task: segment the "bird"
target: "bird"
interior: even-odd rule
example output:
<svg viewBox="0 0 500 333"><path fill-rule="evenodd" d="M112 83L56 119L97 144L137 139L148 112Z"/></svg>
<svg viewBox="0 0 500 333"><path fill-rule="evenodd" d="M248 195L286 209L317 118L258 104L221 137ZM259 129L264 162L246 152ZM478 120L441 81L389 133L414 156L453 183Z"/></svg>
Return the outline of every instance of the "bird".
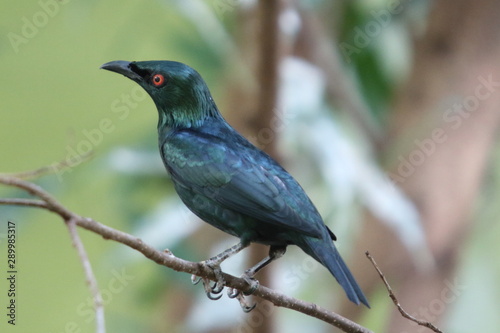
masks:
<svg viewBox="0 0 500 333"><path fill-rule="evenodd" d="M120 74L136 82L150 95L156 106L159 116L157 125L159 150L164 165L182 202L199 218L224 232L239 238L239 243L202 263L212 269L217 279L216 284L210 288L205 287L210 298L219 299L213 295L220 293L224 287L220 264L225 260L253 243L259 243L269 246L269 255L242 275L250 286L245 295L252 294L259 286L254 276L259 270L283 255L289 245L297 246L325 267L342 287L348 299L357 305L361 304L370 307L367 299L334 244L337 239L333 232L327 227L318 211L302 187L277 161L251 143L226 122L213 99L206 83L197 71L184 63L173 61L128 61L118 60L103 64L100 68Z"/></svg>

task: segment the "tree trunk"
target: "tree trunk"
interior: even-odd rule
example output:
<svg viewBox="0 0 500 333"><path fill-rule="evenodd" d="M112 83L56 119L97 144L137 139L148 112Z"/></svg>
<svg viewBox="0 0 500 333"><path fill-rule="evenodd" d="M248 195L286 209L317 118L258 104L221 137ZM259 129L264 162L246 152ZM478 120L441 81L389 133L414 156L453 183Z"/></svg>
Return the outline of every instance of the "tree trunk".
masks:
<svg viewBox="0 0 500 333"><path fill-rule="evenodd" d="M453 302L459 297L464 288L463 281L456 280L456 269L461 247L474 222L472 214L474 204L485 172L500 120L500 2L493 0L441 0L435 2L430 14L427 31L421 40L417 41L413 69L408 81L398 94L394 104L393 115L388 142L384 152L390 176L407 194L417 207L420 213L430 249L436 261L435 267L426 272L416 270L403 247L387 228L373 218L368 218L357 251L370 250L379 261L385 274L392 283L400 302L407 311L415 314L422 319L438 323ZM356 263L356 276L362 276L362 284L365 289L372 289L381 283L365 259ZM388 332L416 331L409 322L394 309Z"/></svg>

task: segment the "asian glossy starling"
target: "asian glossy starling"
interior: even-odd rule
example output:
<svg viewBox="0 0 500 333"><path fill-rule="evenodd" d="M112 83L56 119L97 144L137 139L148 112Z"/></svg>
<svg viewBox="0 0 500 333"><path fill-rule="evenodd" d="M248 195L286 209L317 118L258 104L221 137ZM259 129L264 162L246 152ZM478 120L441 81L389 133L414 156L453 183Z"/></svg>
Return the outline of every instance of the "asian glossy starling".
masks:
<svg viewBox="0 0 500 333"><path fill-rule="evenodd" d="M151 96L159 112L158 130L160 155L171 178L177 193L187 207L204 221L225 232L240 238L241 243L204 262L213 269L220 281L212 289L212 293L220 293L224 286L219 264L253 242L270 245L269 257L245 272L244 277L255 289L259 286L253 278L259 269L284 254L287 245L296 245L328 269L345 291L348 298L356 304L362 303L369 307L367 300L333 243L336 237L324 223L316 208L297 181L272 158L249 142L223 119L202 77L192 68L182 63L171 61L144 61L138 62L115 61L104 64L101 68L122 74L140 85Z"/></svg>

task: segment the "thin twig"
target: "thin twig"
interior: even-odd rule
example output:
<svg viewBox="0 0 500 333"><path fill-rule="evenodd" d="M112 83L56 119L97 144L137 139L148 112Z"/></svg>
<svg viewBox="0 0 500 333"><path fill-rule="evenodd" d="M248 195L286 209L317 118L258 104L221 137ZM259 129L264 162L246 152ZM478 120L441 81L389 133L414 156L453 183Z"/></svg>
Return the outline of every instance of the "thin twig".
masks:
<svg viewBox="0 0 500 333"><path fill-rule="evenodd" d="M437 333L444 333L434 325L432 323L420 320L412 316L407 312L403 309L395 295L392 290L389 284L384 275L373 258L368 251L365 253L367 257L371 262L377 271L380 277L385 285L391 299L398 309L402 316L418 324L418 325L426 327Z"/></svg>
<svg viewBox="0 0 500 333"><path fill-rule="evenodd" d="M110 239L128 246L140 252L146 257L159 264L175 270L210 279L215 282L216 278L212 270L196 262L191 262L176 257L169 251L160 251L144 243L141 239L102 224L89 218L82 217L68 210L47 192L40 187L32 183L12 177L0 176L0 183L20 188L43 200L46 204L42 206L38 200L33 200L31 206L29 201L20 199L0 200L0 204L9 204L25 206L30 206L47 209L57 214L65 221L72 221L80 227L100 235L106 239ZM275 305L288 308L319 319L349 333L372 333L371 331L348 319L320 307L313 303L307 302L293 298L261 285L253 295L269 301ZM244 279L222 273L227 287L243 291L247 290L248 286Z"/></svg>
<svg viewBox="0 0 500 333"><path fill-rule="evenodd" d="M14 187L20 188L33 195L36 196L46 203L47 207L37 207L41 208L45 208L58 214L66 221L73 217L78 215L73 213L60 204L57 200L39 186L30 182L14 177L10 176L6 176L0 175L0 183ZM15 200L21 201L24 199L16 199Z"/></svg>
<svg viewBox="0 0 500 333"><path fill-rule="evenodd" d="M6 176L13 177L26 180L31 179L37 178L44 175L58 172L62 170L76 166L90 159L94 155L92 150L88 152L78 156L80 158L76 162L64 160L33 170L15 173L1 173L0 176Z"/></svg>
<svg viewBox="0 0 500 333"><path fill-rule="evenodd" d="M83 267L86 279L91 293L93 297L96 316L96 333L106 333L105 324L104 309L102 296L98 287L97 281L95 277L88 257L84 246L78 234L76 227L76 220L72 217L66 224L68 228L71 238L73 245L76 249Z"/></svg>
<svg viewBox="0 0 500 333"><path fill-rule="evenodd" d="M10 205L23 206L30 207L43 208L48 209L48 206L44 201L40 200L27 199L19 198L8 198L6 199L0 199L0 205Z"/></svg>

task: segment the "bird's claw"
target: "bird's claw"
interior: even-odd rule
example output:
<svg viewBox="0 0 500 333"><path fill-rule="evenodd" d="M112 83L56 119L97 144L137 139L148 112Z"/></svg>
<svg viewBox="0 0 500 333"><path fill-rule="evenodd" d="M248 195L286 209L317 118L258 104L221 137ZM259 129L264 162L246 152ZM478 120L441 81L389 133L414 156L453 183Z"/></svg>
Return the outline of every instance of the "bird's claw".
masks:
<svg viewBox="0 0 500 333"><path fill-rule="evenodd" d="M238 292L236 296L235 297L239 302L242 309L245 313L247 313L251 311L255 308L257 304L255 302L253 305L249 305L246 301L246 300L243 294Z"/></svg>
<svg viewBox="0 0 500 333"><path fill-rule="evenodd" d="M202 278L197 276L193 274L191 277L191 281L193 285L197 285L202 279Z"/></svg>
<svg viewBox="0 0 500 333"><path fill-rule="evenodd" d="M191 277L191 281L193 285L197 285L201 281L203 281L204 288L214 294L218 294L222 292L224 285L219 284L219 282L216 283L211 286L210 284L210 280L203 278L197 276L193 274Z"/></svg>
<svg viewBox="0 0 500 333"><path fill-rule="evenodd" d="M238 290L237 289L229 288L227 294L229 298L234 299L236 298L239 302L242 309L245 313L247 313L251 311L255 308L257 304L256 303L252 305L248 305L245 298L244 293L242 293Z"/></svg>
<svg viewBox="0 0 500 333"><path fill-rule="evenodd" d="M212 270L216 278L216 281L214 285L210 287L211 291L211 293L216 294L220 294L223 290L225 286L225 282L220 266L216 264L208 263L210 262L205 262L204 264Z"/></svg>
<svg viewBox="0 0 500 333"><path fill-rule="evenodd" d="M215 282L211 287L210 285L211 292L214 294L220 294L223 290L225 286L225 282L223 279L222 282L220 281Z"/></svg>
<svg viewBox="0 0 500 333"><path fill-rule="evenodd" d="M222 296L222 292L225 286L225 281L220 266L209 261L201 263L212 270L217 281L213 283L208 279L203 277L199 277L195 275L191 275L191 282L196 286L201 280L207 297L211 300L219 300ZM256 304L250 305L246 302L245 296L248 296L254 293L259 287L259 281L255 280L252 275L246 272L241 277L247 282L249 286L248 290L241 292L237 289L229 288L227 292L228 298L237 299L242 309L246 313L252 311L256 306Z"/></svg>
<svg viewBox="0 0 500 333"><path fill-rule="evenodd" d="M242 293L245 295L248 296L253 294L258 288L260 284L258 280L253 280L252 278L252 283L250 283L250 288Z"/></svg>
<svg viewBox="0 0 500 333"><path fill-rule="evenodd" d="M227 293L228 297L234 299L236 298L239 302L242 309L246 314L251 311L255 308L257 304L249 305L244 297L250 295L256 291L259 286L259 282L251 277L245 274L241 277L251 286L247 291L241 292L238 290L233 288L229 288Z"/></svg>
<svg viewBox="0 0 500 333"><path fill-rule="evenodd" d="M211 287L207 287L209 288L205 288L205 290L207 297L211 300L219 300L222 296L222 294L220 293L218 294L213 292L213 289L212 291ZM206 285L208 286L208 284Z"/></svg>
<svg viewBox="0 0 500 333"><path fill-rule="evenodd" d="M228 288L227 294L229 298L233 299L237 297L240 293L240 291L236 289L232 288Z"/></svg>
<svg viewBox="0 0 500 333"><path fill-rule="evenodd" d="M203 262L202 264L210 268L213 272L217 280L213 285L210 280L206 278L199 277L195 275L191 275L191 281L193 285L197 285L201 280L207 296L210 300L216 300L220 299L222 295L221 293L225 286L225 281L223 277L222 272L219 265L216 265L209 262Z"/></svg>
<svg viewBox="0 0 500 333"><path fill-rule="evenodd" d="M258 288L260 284L258 280L254 279L254 278L247 275L243 275L242 277L247 283L247 284L251 287L242 293L246 296L252 295Z"/></svg>
<svg viewBox="0 0 500 333"><path fill-rule="evenodd" d="M222 295L221 293L222 289L217 289L217 284L216 284L212 286L210 280L206 278L199 277L195 275L191 275L191 280L194 285L197 285L201 280L203 285L205 292L207 296L210 300L216 300L221 299Z"/></svg>

